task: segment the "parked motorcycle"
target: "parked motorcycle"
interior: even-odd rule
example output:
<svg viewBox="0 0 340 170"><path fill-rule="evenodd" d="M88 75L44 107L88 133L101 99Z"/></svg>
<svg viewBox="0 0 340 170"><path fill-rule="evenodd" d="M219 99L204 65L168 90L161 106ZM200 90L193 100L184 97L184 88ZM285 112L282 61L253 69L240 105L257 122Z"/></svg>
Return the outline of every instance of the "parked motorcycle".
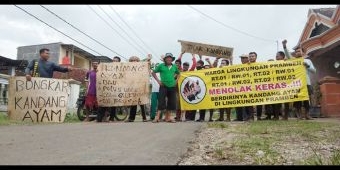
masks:
<svg viewBox="0 0 340 170"><path fill-rule="evenodd" d="M77 115L80 121L81 121L85 120L86 116L86 110L87 112L85 105L85 97L84 95L80 95L76 102L77 106ZM114 115L115 120L119 121L123 121L126 120L129 114L129 107L121 106L123 107L115 107L116 111ZM96 119L98 112L98 108L94 108L93 110L89 110L89 117L90 121L92 121ZM113 110L112 111L113 107L107 109L105 114L110 115L110 114Z"/></svg>

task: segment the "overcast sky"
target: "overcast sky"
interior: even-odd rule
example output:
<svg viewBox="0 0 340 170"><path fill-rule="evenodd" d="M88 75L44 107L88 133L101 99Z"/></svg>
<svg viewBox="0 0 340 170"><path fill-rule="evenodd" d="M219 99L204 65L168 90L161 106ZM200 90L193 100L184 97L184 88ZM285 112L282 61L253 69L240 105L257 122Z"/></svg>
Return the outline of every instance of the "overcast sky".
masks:
<svg viewBox="0 0 340 170"><path fill-rule="evenodd" d="M227 28L204 16L187 5L111 5L138 35L151 49L150 51L131 31L120 19L108 5L100 5L106 12L134 39L135 43L112 21L95 5L90 6L134 46L130 45L103 21L86 5L45 5L49 9L106 46L127 58L133 55L145 58L147 53L152 53L154 58L158 58L162 54L169 52L173 53L176 57L180 54L181 47L178 40L184 40L212 44L234 48L234 63L240 63L238 56L253 51L258 52L258 61L266 61L274 57L277 50L277 39L279 43L279 50L282 50L281 41L286 38L290 49L297 44L306 22L308 9L315 8L336 7L336 5L193 5L193 7L227 25L254 36L269 40L264 40L245 35L234 30ZM73 44L95 55L99 55L47 26L12 5L0 5L0 56L16 59L18 46L60 42ZM56 28L67 34L105 56L112 57L116 54L83 35L38 5L18 5ZM184 54L184 61L190 61L191 54Z"/></svg>

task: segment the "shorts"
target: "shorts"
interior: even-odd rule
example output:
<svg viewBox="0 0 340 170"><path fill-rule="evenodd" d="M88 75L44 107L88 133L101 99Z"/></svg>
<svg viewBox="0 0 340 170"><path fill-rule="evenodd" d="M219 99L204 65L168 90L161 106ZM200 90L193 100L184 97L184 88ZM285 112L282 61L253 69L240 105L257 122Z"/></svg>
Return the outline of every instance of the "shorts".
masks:
<svg viewBox="0 0 340 170"><path fill-rule="evenodd" d="M158 110L163 110L167 109L168 110L175 111L176 109L176 103L177 105L176 96L176 88L174 87L169 87L161 86L159 90L158 103Z"/></svg>
<svg viewBox="0 0 340 170"><path fill-rule="evenodd" d="M96 95L87 95L85 99L85 107L89 109L93 109L95 107L97 108L98 107L98 103L96 97Z"/></svg>

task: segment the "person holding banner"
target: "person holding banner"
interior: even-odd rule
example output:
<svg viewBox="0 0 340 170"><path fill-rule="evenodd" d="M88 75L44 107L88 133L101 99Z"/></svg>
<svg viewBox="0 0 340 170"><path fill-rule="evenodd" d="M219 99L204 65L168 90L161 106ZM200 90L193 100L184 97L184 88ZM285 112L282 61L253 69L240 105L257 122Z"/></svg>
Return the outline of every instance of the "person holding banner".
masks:
<svg viewBox="0 0 340 170"><path fill-rule="evenodd" d="M197 70L208 69L210 68L211 64L209 58L206 59L206 61L210 64L208 65L204 65L204 63L202 59L202 55L199 55L200 60L198 62L201 66L197 68ZM199 111L199 119L195 120L198 122L203 122L205 118L206 110L207 109L202 109L200 110ZM214 109L213 111L213 109L209 109L209 114L210 112L209 118L209 122L210 122L214 121L212 119Z"/></svg>
<svg viewBox="0 0 340 170"><path fill-rule="evenodd" d="M232 120L235 121L247 121L249 118L251 114L252 110L252 106L247 106L245 107L237 107L236 110L236 119ZM248 64L249 62L249 58L248 54L244 54L240 56L241 62L243 64Z"/></svg>
<svg viewBox="0 0 340 170"><path fill-rule="evenodd" d="M130 109L130 113L128 119L124 122L134 122L137 111L137 105L133 106L131 106ZM146 114L145 110L145 106L144 105L140 105L142 118L143 118L143 122L147 122ZM129 58L129 62L140 62L140 60L137 56L133 56ZM151 59L147 61L149 61L152 59L150 58Z"/></svg>
<svg viewBox="0 0 340 170"><path fill-rule="evenodd" d="M114 107L111 107L110 115L109 118L109 122L113 122L114 120L115 115L116 113L116 109L118 108ZM121 58L117 56L114 56L113 58L113 62L121 62ZM105 115L105 118L107 118L107 115Z"/></svg>
<svg viewBox="0 0 340 170"><path fill-rule="evenodd" d="M255 63L257 59L257 53L255 52L250 52L249 55L249 63ZM262 105L258 105L257 104L256 109L257 120L261 120L262 112ZM253 121L254 119L254 113L255 112L251 111L251 115L250 116L252 117L250 117Z"/></svg>
<svg viewBox="0 0 340 170"><path fill-rule="evenodd" d="M25 70L26 78L27 81L31 81L31 77L36 77L53 78L53 72L56 71L65 73L73 70L71 67L65 68L60 66L53 62L49 61L48 60L50 56L49 55L49 49L45 48L43 48L39 50L40 58L38 61L34 59L28 65Z"/></svg>
<svg viewBox="0 0 340 170"><path fill-rule="evenodd" d="M185 121L193 121L195 120L196 110L189 110L185 111ZM189 71L189 64L188 62L184 62L183 65L183 72ZM197 63L195 59L195 65L192 66L195 66L194 69L196 68L196 65ZM190 71L192 71L191 69ZM194 57L194 54L193 55ZM179 98L178 99L179 101Z"/></svg>
<svg viewBox="0 0 340 170"><path fill-rule="evenodd" d="M279 113L281 112L282 108L282 103L278 103L280 104L275 104L273 105L274 115L274 119L279 119ZM284 120L288 120L289 108L289 102L285 102L287 103L284 103L284 114L282 115L283 119ZM278 51L276 54L276 60L280 61L284 61L286 57L284 52L282 51Z"/></svg>
<svg viewBox="0 0 340 170"><path fill-rule="evenodd" d="M166 110L165 117L165 121L168 122L174 123L175 121L171 119L171 112L176 111L176 87L178 79L178 75L180 74L179 70L176 65L171 63L175 60L175 58L171 53L166 53L164 57L164 63L161 64L153 70L152 75L156 80L160 86L159 92L158 103L158 110L155 118L153 122L153 123L157 123L159 122L160 114L162 110ZM160 76L161 80L157 77L156 73L160 73ZM176 79L173 78L176 77Z"/></svg>
<svg viewBox="0 0 340 170"><path fill-rule="evenodd" d="M312 88L311 81L310 77L312 73L315 74L316 72L316 70L311 60L304 58L304 64L306 71L306 76L308 93L309 97L313 94L313 90ZM302 105L304 106L305 110L305 111L303 114L303 115L306 120L312 120L312 119L309 115L309 111L310 103L309 103L311 99L307 100L294 102L293 104L297 111L298 117L299 119L303 119L301 118L302 112ZM287 48L286 43L287 45L287 40L283 40L282 42L285 53L285 54L289 60L290 59L293 57L290 54L289 50ZM303 57L304 53L303 49L301 47L297 47L299 48L295 49L295 58L299 58Z"/></svg>
<svg viewBox="0 0 340 170"><path fill-rule="evenodd" d="M121 62L121 58L117 56L113 57L113 62Z"/></svg>
<svg viewBox="0 0 340 170"><path fill-rule="evenodd" d="M183 51L179 56L179 57L175 62L176 65L179 69L179 71L191 71L195 70L197 62L196 61L195 54L192 54L192 60L193 62L191 67L189 70L189 63L187 62L183 63L183 68L182 65L181 59L185 51ZM180 120L185 111L181 110L180 105L180 98L178 92L179 91L177 87L176 92L177 90L176 96L177 100L178 104L177 102L178 109L176 111L176 115L175 120L178 121ZM185 121L187 120L187 114L186 114L184 122ZM188 111L185 113L190 113L190 111Z"/></svg>
<svg viewBox="0 0 340 170"><path fill-rule="evenodd" d="M181 63L182 64L181 60L183 55L185 52L186 51L182 52L179 56L179 57L175 62L175 63L180 71L194 71L196 67L197 63L196 61L195 54L192 53L192 65L190 69L186 65L185 66L183 62L183 67L182 67ZM185 67L186 67L188 68L183 68Z"/></svg>
<svg viewBox="0 0 340 170"><path fill-rule="evenodd" d="M224 121L224 114L226 111L227 117L225 121L231 121L230 115L231 113L231 108L220 108L219 110L220 114L219 119L216 120L219 121ZM229 66L230 63L228 59L222 59L221 61L220 68L226 67ZM220 58L216 58L215 63L214 61L214 65L216 64L217 67L217 63Z"/></svg>

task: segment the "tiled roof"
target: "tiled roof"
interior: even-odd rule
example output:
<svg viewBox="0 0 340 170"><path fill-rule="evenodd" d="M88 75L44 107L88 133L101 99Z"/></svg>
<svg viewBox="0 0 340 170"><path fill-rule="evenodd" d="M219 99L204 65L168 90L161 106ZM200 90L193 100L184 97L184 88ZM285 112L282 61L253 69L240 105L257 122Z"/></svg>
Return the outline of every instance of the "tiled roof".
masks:
<svg viewBox="0 0 340 170"><path fill-rule="evenodd" d="M313 12L324 15L325 16L329 18L331 18L334 12L335 12L335 8L319 8L317 9L313 9L312 8Z"/></svg>

